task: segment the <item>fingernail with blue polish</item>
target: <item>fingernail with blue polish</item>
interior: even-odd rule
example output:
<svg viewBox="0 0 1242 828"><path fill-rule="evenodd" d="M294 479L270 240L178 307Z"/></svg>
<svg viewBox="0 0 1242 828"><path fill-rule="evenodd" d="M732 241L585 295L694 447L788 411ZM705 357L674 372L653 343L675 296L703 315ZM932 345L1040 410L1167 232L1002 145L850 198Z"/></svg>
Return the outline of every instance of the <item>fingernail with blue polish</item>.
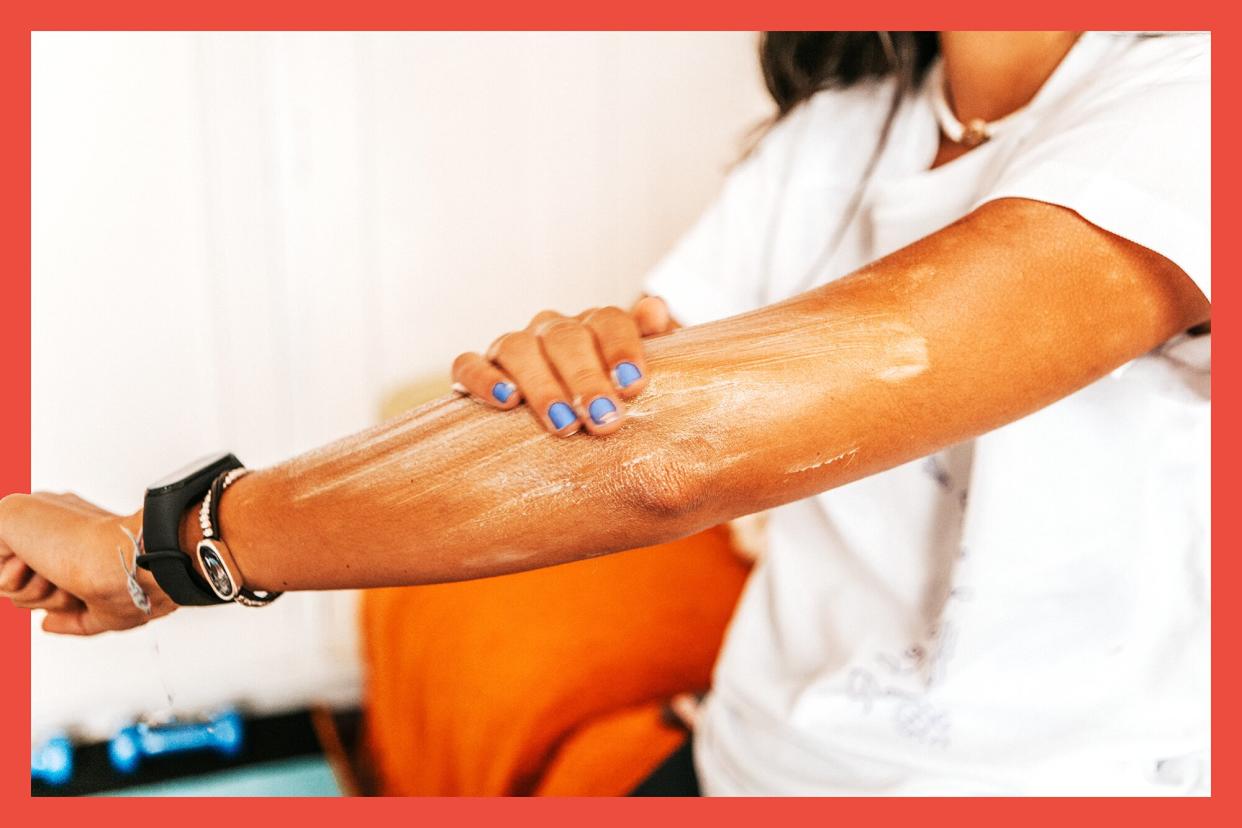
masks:
<svg viewBox="0 0 1242 828"><path fill-rule="evenodd" d="M502 404L506 403L512 396L515 391L515 386L510 383L504 382L497 382L492 389L492 394L495 399Z"/></svg>
<svg viewBox="0 0 1242 828"><path fill-rule="evenodd" d="M598 425L605 425L615 420L617 416L617 409L613 402L607 398L603 397L599 397L590 403L588 410L592 420Z"/></svg>
<svg viewBox="0 0 1242 828"><path fill-rule="evenodd" d="M617 365L614 370L614 376L619 386L623 388L627 387L642 378L641 371L633 363L627 362L622 362Z"/></svg>
<svg viewBox="0 0 1242 828"><path fill-rule="evenodd" d="M563 402L557 402L550 406L548 412L548 416L557 431L560 431L572 423L577 419L571 407L567 404Z"/></svg>

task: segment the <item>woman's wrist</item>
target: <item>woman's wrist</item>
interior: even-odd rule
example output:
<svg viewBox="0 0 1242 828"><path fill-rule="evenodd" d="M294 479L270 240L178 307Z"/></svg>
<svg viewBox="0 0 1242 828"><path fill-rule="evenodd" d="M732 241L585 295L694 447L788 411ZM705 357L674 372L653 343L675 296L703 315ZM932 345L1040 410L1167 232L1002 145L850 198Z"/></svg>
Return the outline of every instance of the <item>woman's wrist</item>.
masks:
<svg viewBox="0 0 1242 828"><path fill-rule="evenodd" d="M198 520L199 503L197 501L184 511L179 522L178 534L180 550L189 556L196 571L202 576L194 551L201 536ZM157 593L163 598L171 602L159 586L154 577L148 570L139 567L136 572L139 583L150 596ZM143 522L143 509L132 514L120 518L120 525L135 537L139 536Z"/></svg>
<svg viewBox="0 0 1242 828"><path fill-rule="evenodd" d="M198 498L189 504L182 514L178 524L178 545L180 550L189 557L194 571L205 581L209 581L209 576L203 569L196 550L204 536L201 519L202 498ZM171 601L159 587L151 573L139 567L139 582L150 594L152 590L159 593L161 598ZM132 515L120 518L121 525L137 536L142 524L144 511L140 510ZM234 498L222 496L217 515L222 515L227 501L231 506ZM223 530L226 523L224 517L219 517ZM237 484L226 489L230 495ZM240 585L250 587L249 582Z"/></svg>
<svg viewBox="0 0 1242 828"><path fill-rule="evenodd" d="M177 606L162 589L151 572L142 567L133 566L134 578L147 596L155 615L163 615ZM108 543L116 543L111 536L118 528L131 537L140 538L143 522L143 509L135 512L118 518L119 527L108 530ZM127 562L127 566L132 566L132 562Z"/></svg>
<svg viewBox="0 0 1242 828"><path fill-rule="evenodd" d="M219 530L235 566L242 585L252 591L279 592L288 588L279 561L273 561L269 554L273 540L271 526L281 526L279 545L292 544L292 548L311 549L299 533L300 523L288 519L290 496L287 479L277 467L253 471L243 476L225 490L219 504Z"/></svg>

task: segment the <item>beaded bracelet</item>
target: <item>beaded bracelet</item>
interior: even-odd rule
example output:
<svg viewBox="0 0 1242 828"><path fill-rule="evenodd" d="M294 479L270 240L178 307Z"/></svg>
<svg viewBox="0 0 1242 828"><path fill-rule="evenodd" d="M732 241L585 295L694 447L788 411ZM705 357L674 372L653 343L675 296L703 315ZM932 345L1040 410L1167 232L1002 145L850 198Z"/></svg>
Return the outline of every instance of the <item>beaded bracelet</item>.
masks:
<svg viewBox="0 0 1242 828"><path fill-rule="evenodd" d="M199 521L203 536L196 548L196 555L201 568L214 593L223 600L232 601L248 607L262 607L269 604L282 594L278 591L268 592L255 592L245 588L238 569L229 549L221 536L218 509L222 493L226 488L249 472L247 468L236 468L217 476L204 498L199 511Z"/></svg>

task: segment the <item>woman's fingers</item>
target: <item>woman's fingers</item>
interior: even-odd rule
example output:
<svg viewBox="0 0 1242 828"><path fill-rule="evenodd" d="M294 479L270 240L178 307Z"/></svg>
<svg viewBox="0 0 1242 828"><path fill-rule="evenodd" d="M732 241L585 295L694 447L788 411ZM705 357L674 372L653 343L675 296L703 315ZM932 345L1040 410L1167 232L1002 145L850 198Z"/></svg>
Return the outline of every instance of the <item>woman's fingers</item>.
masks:
<svg viewBox="0 0 1242 828"><path fill-rule="evenodd" d="M80 606L62 610L48 612L42 623L42 629L50 633L85 636L98 634L114 628L102 623L100 617L84 606Z"/></svg>
<svg viewBox="0 0 1242 828"><path fill-rule="evenodd" d="M621 397L629 399L637 395L645 388L647 381L647 370L643 355L640 329L633 316L617 307L606 307L591 311L584 316L583 322L593 334L604 364Z"/></svg>
<svg viewBox="0 0 1242 828"><path fill-rule="evenodd" d="M570 397L579 417L589 431L594 434L608 434L619 428L623 417L623 405L601 361L594 334L591 329L578 320L563 318L548 322L541 329L539 338L544 355L555 370Z"/></svg>
<svg viewBox="0 0 1242 828"><path fill-rule="evenodd" d="M584 427L593 434L607 434L619 429L625 413L622 400L637 396L647 385L647 370L641 338L670 330L674 325L664 301L656 297L644 297L630 313L616 307L593 308L571 318L551 310L537 314L524 330L505 335L492 344L485 355L465 352L452 365L453 388L497 409L507 410L525 401L548 431L562 435L572 434Z"/></svg>
<svg viewBox="0 0 1242 828"><path fill-rule="evenodd" d="M71 611L84 609L85 605L80 599L60 589L56 589L49 597L42 601L24 608L32 610L39 609L55 612Z"/></svg>
<svg viewBox="0 0 1242 828"><path fill-rule="evenodd" d="M33 591L20 597L15 595L12 599L13 604L21 609L34 610L41 609L51 611L63 611L83 607L83 603L73 595L49 583L37 594Z"/></svg>
<svg viewBox="0 0 1242 828"><path fill-rule="evenodd" d="M16 606L23 609L64 609L80 603L77 599L57 587L45 578L32 570L19 558L12 556L5 559L0 567L0 595L9 600Z"/></svg>
<svg viewBox="0 0 1242 828"><path fill-rule="evenodd" d="M538 335L540 331L546 323L559 319L567 318L563 314L552 310L545 310L539 312L531 319L526 328L526 331Z"/></svg>
<svg viewBox="0 0 1242 828"><path fill-rule="evenodd" d="M681 693L669 700L668 710L678 719L687 730L692 731L696 729L700 719L701 696L691 693Z"/></svg>
<svg viewBox="0 0 1242 828"><path fill-rule="evenodd" d="M564 436L580 430L581 422L571 403L570 397L557 378L542 351L538 336L525 330L504 335L489 348L487 357L513 379L535 416L549 431Z"/></svg>
<svg viewBox="0 0 1242 828"><path fill-rule="evenodd" d="M7 597L17 606L27 608L46 599L56 591L56 586L39 574L33 573L21 588L7 592Z"/></svg>
<svg viewBox="0 0 1242 828"><path fill-rule="evenodd" d="M24 588L34 575L33 571L19 558L13 555L4 558L0 566L0 592L7 598Z"/></svg>
<svg viewBox="0 0 1242 828"><path fill-rule="evenodd" d="M452 368L452 378L455 390L469 394L482 403L504 410L516 407L522 399L521 391L510 377L494 364L483 358L480 354L469 352L460 355L454 362Z"/></svg>
<svg viewBox="0 0 1242 828"><path fill-rule="evenodd" d="M673 319L666 303L662 298L655 296L644 296L635 304L632 314L642 337L656 336L670 331L677 327Z"/></svg>

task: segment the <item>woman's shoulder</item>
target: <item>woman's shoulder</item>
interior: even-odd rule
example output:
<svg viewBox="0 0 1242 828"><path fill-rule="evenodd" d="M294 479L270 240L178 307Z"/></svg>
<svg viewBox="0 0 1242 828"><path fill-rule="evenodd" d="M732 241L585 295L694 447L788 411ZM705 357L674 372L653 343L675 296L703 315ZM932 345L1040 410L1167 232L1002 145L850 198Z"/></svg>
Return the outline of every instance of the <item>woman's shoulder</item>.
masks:
<svg viewBox="0 0 1242 828"><path fill-rule="evenodd" d="M1176 80L1201 78L1210 68L1211 36L1209 32L1178 32L1158 33L1153 32L1133 34L1127 57L1133 61L1132 68L1144 68Z"/></svg>
<svg viewBox="0 0 1242 828"><path fill-rule="evenodd" d="M1211 38L1207 32L1164 33L1144 32L1140 33L1095 33L1091 34L1108 53L1108 59L1103 62L1095 76L1093 86L1101 96L1131 95L1155 88L1176 85L1209 85Z"/></svg>
<svg viewBox="0 0 1242 828"><path fill-rule="evenodd" d="M1055 73L1048 83L1054 88L1031 104L1039 113L1023 134L1026 145L1049 139L1056 140L1072 131L1080 141L1087 134L1116 143L1126 137L1118 129L1138 129L1147 133L1164 134L1171 122L1199 123L1210 94L1210 35L1205 33L1089 32L1065 61L1069 64L1063 77ZM1061 146L1073 153L1079 150Z"/></svg>
<svg viewBox="0 0 1242 828"><path fill-rule="evenodd" d="M895 81L891 78L857 83L846 88L831 87L820 90L799 104L766 131L752 155L770 160L795 155L804 162L818 154L839 156L844 148L863 145L862 136L873 138L880 131L893 99Z"/></svg>

